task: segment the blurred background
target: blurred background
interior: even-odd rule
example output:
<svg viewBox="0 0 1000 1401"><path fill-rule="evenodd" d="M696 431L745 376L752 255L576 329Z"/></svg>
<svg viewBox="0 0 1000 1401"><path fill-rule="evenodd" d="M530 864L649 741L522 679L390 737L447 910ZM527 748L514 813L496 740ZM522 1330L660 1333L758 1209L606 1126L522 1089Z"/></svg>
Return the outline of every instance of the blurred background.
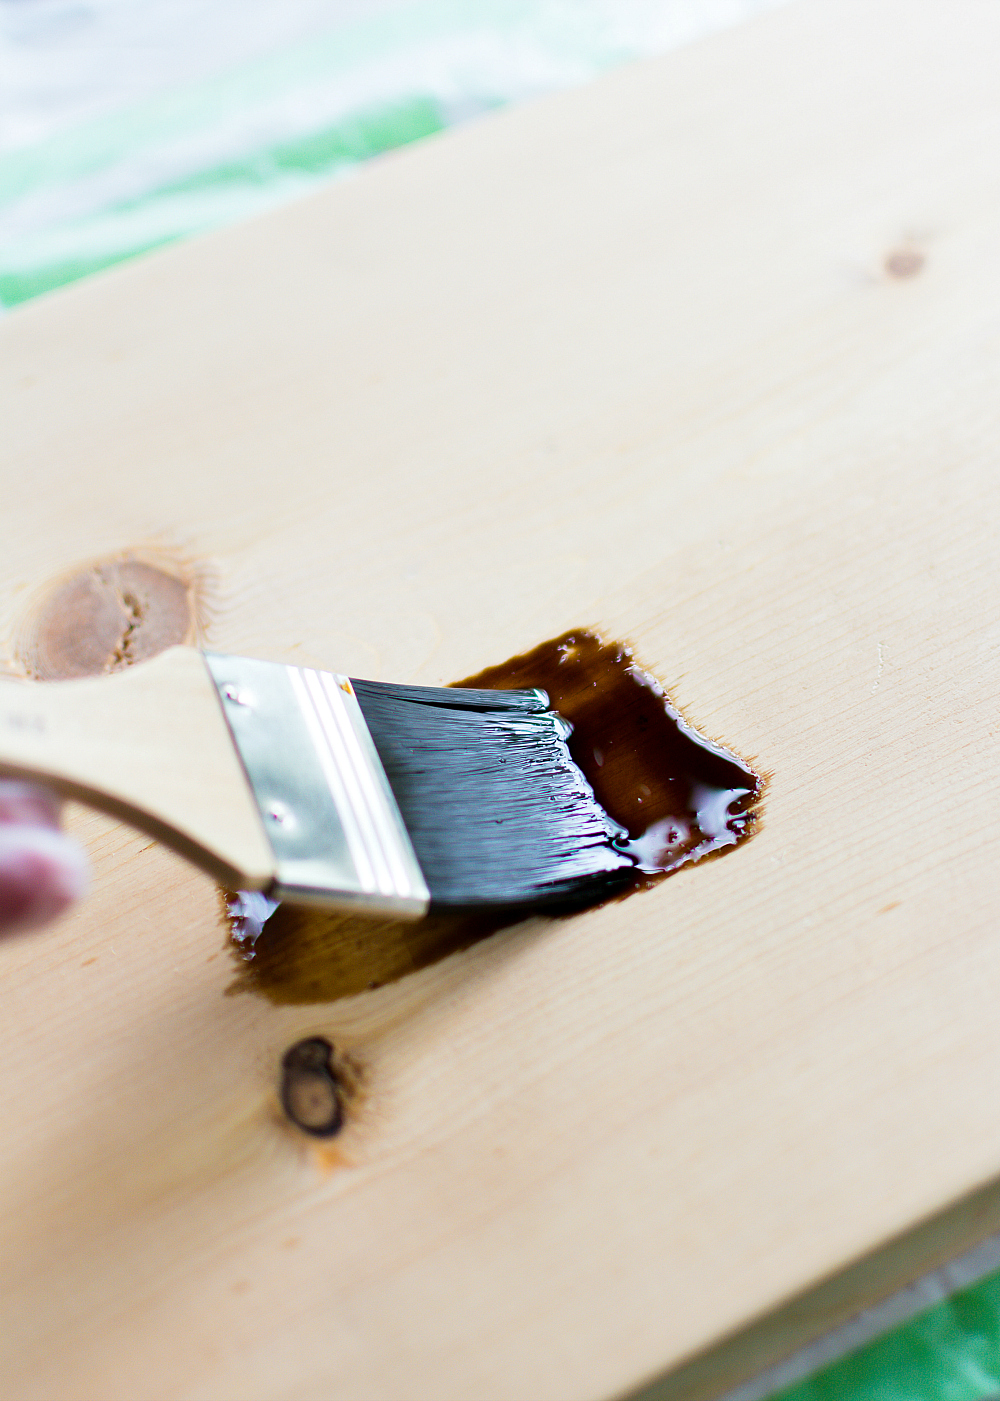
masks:
<svg viewBox="0 0 1000 1401"><path fill-rule="evenodd" d="M616 65L685 43L778 4L775 0L365 0L0 0L0 305L6 307L156 246L254 214L350 173L364 160L493 109L583 82Z"/></svg>
<svg viewBox="0 0 1000 1401"><path fill-rule="evenodd" d="M741 22L784 0L205 0L0 0L0 310L149 250L249 216L355 173L362 164L396 148L504 107L589 81L615 66L656 54ZM779 1394L787 1401L975 1401L1000 1394L1000 1274L1000 1242L994 1240L846 1325L730 1396L730 1401L756 1401Z"/></svg>

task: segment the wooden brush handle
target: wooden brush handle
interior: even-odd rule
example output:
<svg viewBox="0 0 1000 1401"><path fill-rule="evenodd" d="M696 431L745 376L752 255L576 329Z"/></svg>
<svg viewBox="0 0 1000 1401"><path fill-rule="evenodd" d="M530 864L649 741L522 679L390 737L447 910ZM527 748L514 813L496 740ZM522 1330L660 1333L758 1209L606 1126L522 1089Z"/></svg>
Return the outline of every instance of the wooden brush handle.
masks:
<svg viewBox="0 0 1000 1401"><path fill-rule="evenodd" d="M157 838L222 881L245 888L266 888L274 877L274 860L254 798L235 750L214 685L202 655L196 649L177 646L147 662L106 677L44 683L0 680L0 771L2 775L40 781L71 797L122 819Z"/></svg>

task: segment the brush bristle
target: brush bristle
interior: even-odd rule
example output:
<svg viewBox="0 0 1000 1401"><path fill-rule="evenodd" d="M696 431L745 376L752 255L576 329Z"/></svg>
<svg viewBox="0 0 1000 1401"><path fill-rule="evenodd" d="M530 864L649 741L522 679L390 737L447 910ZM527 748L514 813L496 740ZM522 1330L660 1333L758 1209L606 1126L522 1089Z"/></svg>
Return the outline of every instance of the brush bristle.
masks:
<svg viewBox="0 0 1000 1401"><path fill-rule="evenodd" d="M566 909L592 902L627 882L635 870L633 861L612 846L619 828L602 809L566 747L566 723L548 710L544 691L486 691L398 686L353 680L354 689L430 889L432 906L453 908L554 906Z"/></svg>

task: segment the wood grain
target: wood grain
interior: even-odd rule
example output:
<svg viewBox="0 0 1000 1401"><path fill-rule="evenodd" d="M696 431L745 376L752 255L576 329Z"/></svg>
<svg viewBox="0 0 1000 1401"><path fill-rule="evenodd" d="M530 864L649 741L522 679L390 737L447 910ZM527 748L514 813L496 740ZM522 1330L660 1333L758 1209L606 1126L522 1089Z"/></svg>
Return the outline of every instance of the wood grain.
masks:
<svg viewBox="0 0 1000 1401"><path fill-rule="evenodd" d="M970 1221L957 1207L1000 1175L997 871L998 517L1000 430L1000 96L995 75L1000 10L987 0L804 0L710 42L416 147L309 201L39 300L3 323L5 544L0 622L14 639L31 593L85 560L157 547L202 562L215 580L208 639L214 647L400 681L444 682L587 623L631 642L692 720L770 774L762 828L745 850L573 921L524 924L388 987L329 1005L278 1008L225 991L233 977L212 883L106 819L76 818L98 864L94 898L52 931L0 948L3 990L4 1377L18 1398L293 1398L297 1401L598 1401L702 1354L701 1395L739 1370L711 1367L712 1348L929 1219ZM325 1035L357 1070L337 1150L310 1147L281 1125L274 1096L282 1051L303 1035Z"/></svg>

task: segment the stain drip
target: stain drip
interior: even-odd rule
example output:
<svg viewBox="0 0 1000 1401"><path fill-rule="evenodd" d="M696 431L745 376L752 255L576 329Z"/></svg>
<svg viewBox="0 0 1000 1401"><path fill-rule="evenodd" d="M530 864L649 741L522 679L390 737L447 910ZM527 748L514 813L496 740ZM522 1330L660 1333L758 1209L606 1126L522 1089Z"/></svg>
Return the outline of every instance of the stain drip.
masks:
<svg viewBox="0 0 1000 1401"><path fill-rule="evenodd" d="M704 738L684 721L655 679L639 667L626 645L604 642L592 632L575 630L457 684L477 689L544 688L553 708L574 725L568 748L603 808L629 834L618 847L636 862L626 895L644 889L685 866L731 849L751 833L761 781L738 756ZM250 989L277 1003L318 1003L352 995L398 979L523 918L523 914L435 915L415 923L341 914L271 902L259 894L237 893L224 896L234 945L242 969L233 990Z"/></svg>
<svg viewBox="0 0 1000 1401"><path fill-rule="evenodd" d="M43 600L21 631L16 651L28 674L40 680L60 680L107 674L150 658L172 645L193 639L196 629L192 584L181 577L139 559L123 559L93 564L57 584Z"/></svg>

